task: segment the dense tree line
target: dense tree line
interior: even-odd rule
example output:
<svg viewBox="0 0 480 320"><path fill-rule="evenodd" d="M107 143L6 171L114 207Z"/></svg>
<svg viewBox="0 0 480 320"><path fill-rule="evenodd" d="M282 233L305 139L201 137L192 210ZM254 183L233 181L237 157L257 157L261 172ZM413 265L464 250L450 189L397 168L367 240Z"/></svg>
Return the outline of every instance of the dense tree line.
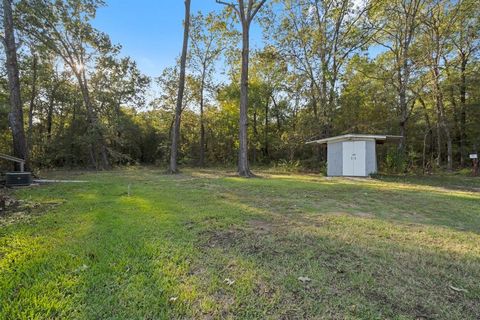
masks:
<svg viewBox="0 0 480 320"><path fill-rule="evenodd" d="M111 43L108 35L94 28L91 23L98 8L106 4L100 0L2 0L3 44L0 95L0 151L28 159L31 168L74 166L104 169L117 165L142 163L164 166L170 161L170 171L176 171L176 164L206 166L238 164L240 175L251 175L249 165L278 165L320 168L325 160L325 149L305 145L306 141L344 133L383 133L403 135L402 143L385 151L386 168L401 171L412 169L434 170L438 168L453 169L469 165L468 154L480 149L480 75L479 71L480 19L480 3L475 0L385 0L218 1L219 12L189 14L190 1L186 2L185 35L182 58L156 78L144 76L131 58L120 56L121 46ZM250 49L250 28L253 23L260 25L265 40L262 48Z"/></svg>

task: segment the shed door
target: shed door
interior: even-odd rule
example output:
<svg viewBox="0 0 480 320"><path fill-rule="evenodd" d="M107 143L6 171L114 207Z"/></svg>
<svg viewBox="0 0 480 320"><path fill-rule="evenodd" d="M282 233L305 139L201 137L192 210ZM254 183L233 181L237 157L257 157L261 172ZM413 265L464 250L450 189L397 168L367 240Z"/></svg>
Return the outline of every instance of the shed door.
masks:
<svg viewBox="0 0 480 320"><path fill-rule="evenodd" d="M348 176L365 176L366 174L365 168L366 152L366 141L347 141L343 143L343 175Z"/></svg>
<svg viewBox="0 0 480 320"><path fill-rule="evenodd" d="M354 144L354 153L355 151L354 160L354 176L366 176L366 142L364 141L355 141Z"/></svg>
<svg viewBox="0 0 480 320"><path fill-rule="evenodd" d="M343 143L343 175L346 176L354 176L354 153L355 155L354 146L354 142L348 141L344 142Z"/></svg>

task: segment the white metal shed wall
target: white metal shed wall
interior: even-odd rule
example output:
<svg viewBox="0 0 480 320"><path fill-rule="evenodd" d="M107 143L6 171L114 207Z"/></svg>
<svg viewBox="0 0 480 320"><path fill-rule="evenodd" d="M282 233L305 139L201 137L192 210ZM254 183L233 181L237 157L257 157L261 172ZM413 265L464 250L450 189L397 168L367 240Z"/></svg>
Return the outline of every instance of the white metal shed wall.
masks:
<svg viewBox="0 0 480 320"><path fill-rule="evenodd" d="M333 143L328 143L327 150L327 176L339 176L343 175L343 142L335 142Z"/></svg>
<svg viewBox="0 0 480 320"><path fill-rule="evenodd" d="M366 141L366 175L369 175L377 172L377 167L376 146L376 141Z"/></svg>

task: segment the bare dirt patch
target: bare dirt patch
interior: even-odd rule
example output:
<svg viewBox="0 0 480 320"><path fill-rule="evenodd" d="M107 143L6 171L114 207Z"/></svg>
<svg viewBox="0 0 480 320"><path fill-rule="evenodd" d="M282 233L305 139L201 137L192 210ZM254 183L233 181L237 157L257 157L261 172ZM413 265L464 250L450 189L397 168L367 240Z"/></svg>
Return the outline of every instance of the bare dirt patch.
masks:
<svg viewBox="0 0 480 320"><path fill-rule="evenodd" d="M351 213L352 215L363 218L371 218L375 217L375 215L369 212L365 212L357 211L359 212L355 212Z"/></svg>
<svg viewBox="0 0 480 320"><path fill-rule="evenodd" d="M273 222L262 220L250 220L248 223L248 227L252 229L254 233L259 234L270 234L276 232L279 226L274 224Z"/></svg>
<svg viewBox="0 0 480 320"><path fill-rule="evenodd" d="M203 245L204 248L213 248L217 247L224 248L228 248L234 246L244 237L245 233L241 230L234 228L227 230L209 230L202 233L207 239Z"/></svg>
<svg viewBox="0 0 480 320"><path fill-rule="evenodd" d="M34 216L39 215L46 213L50 209L62 203L58 202L40 203L37 202L17 199L11 195L4 193L0 194L0 226L4 226L24 221L28 221L30 219Z"/></svg>

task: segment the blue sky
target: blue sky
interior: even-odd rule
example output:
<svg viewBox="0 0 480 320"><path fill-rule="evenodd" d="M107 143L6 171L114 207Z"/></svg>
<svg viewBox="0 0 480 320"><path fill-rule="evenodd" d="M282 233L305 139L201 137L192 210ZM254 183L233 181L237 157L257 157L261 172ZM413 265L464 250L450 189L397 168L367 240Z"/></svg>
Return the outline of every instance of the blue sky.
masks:
<svg viewBox="0 0 480 320"><path fill-rule="evenodd" d="M93 24L96 28L108 34L114 43L122 44L122 55L131 56L138 64L141 71L149 76L158 77L164 68L175 64L175 60L180 54L183 38L184 0L106 0L107 5L99 9ZM194 14L199 11L206 12L223 10L223 6L212 0L192 0L191 14ZM260 27L254 24L251 31L251 48L257 48L262 46L262 37ZM386 49L374 45L368 52L372 58Z"/></svg>
<svg viewBox="0 0 480 320"><path fill-rule="evenodd" d="M184 4L183 0L107 0L107 6L99 9L93 25L98 29L108 34L114 43L122 44L122 54L130 56L136 60L141 70L149 76L159 76L165 67L173 65L181 50L183 35ZM213 0L192 0L192 14L201 10L202 12L219 11L223 9L222 5L218 4ZM260 34L253 38L261 39Z"/></svg>

